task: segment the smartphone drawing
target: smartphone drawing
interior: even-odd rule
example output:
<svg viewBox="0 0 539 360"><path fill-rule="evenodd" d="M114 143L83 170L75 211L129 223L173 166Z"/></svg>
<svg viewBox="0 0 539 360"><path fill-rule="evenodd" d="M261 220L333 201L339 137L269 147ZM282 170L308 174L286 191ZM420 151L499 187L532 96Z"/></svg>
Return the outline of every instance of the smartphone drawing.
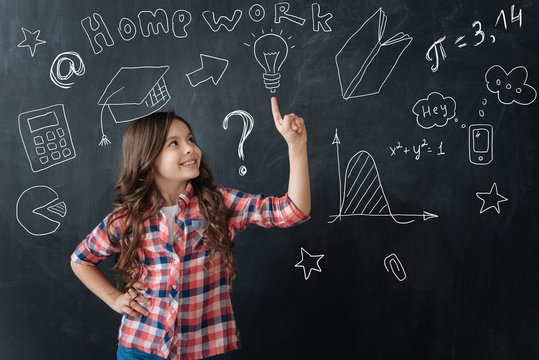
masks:
<svg viewBox="0 0 539 360"><path fill-rule="evenodd" d="M493 127L489 124L477 124L469 126L469 160L472 164L479 165L488 165L493 159Z"/></svg>

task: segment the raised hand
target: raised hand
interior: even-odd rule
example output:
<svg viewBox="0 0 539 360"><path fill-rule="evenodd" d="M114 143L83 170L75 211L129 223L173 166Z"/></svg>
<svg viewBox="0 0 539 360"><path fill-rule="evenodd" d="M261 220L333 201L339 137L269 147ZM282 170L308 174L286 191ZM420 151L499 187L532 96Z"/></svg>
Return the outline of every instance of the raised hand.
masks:
<svg viewBox="0 0 539 360"><path fill-rule="evenodd" d="M272 96L271 101L272 112L276 128L283 137L289 146L298 147L306 146L307 142L307 134L304 119L292 113L286 114L283 119L281 116L276 98Z"/></svg>

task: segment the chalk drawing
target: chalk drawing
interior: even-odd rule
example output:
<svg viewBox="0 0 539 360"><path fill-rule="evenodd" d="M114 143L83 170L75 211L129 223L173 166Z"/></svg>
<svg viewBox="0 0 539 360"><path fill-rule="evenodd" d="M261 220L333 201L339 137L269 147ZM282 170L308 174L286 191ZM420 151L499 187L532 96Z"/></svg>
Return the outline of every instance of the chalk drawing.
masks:
<svg viewBox="0 0 539 360"><path fill-rule="evenodd" d="M398 280L402 282L406 279L406 273L402 264L398 258L393 252L392 254L388 255L384 260L384 266L387 272L392 272L393 274L397 279Z"/></svg>
<svg viewBox="0 0 539 360"><path fill-rule="evenodd" d="M58 55L54 60L51 66L50 71L50 78L53 83L61 88L65 89L69 89L75 82L67 82L73 75L80 76L84 75L85 71L85 67L84 63L82 59L78 53L73 51L65 52ZM67 63L68 70L66 74L61 71L63 67L65 71L65 65L61 66L65 63Z"/></svg>
<svg viewBox="0 0 539 360"><path fill-rule="evenodd" d="M493 127L489 124L475 124L469 126L469 137L468 135L469 143L469 160L472 164L479 165L487 165L494 159L493 144Z"/></svg>
<svg viewBox="0 0 539 360"><path fill-rule="evenodd" d="M73 144L63 104L57 104L48 107L29 111L20 114L18 118L19 131L24 148L32 170L35 173L46 169L77 157Z"/></svg>
<svg viewBox="0 0 539 360"><path fill-rule="evenodd" d="M212 11L207 10L202 13L202 16L213 32L217 32L223 27L229 32L233 31L237 25L242 16L242 11L237 8L231 18L224 16L220 16L217 20L215 13Z"/></svg>
<svg viewBox="0 0 539 360"><path fill-rule="evenodd" d="M229 61L225 59L220 58L204 54L200 54L201 67L198 69L187 74L186 75L192 87L195 87L202 83L207 81L211 79L214 85L217 85L220 80L224 74L228 67Z"/></svg>
<svg viewBox="0 0 539 360"><path fill-rule="evenodd" d="M398 224L409 224L415 221L415 219L401 221L396 218L401 217L407 218L420 217L425 221L439 216L425 211L420 214L399 214L393 213L391 209L380 180L379 173L375 162L372 156L366 151L362 150L353 155L348 162L344 175L344 184L341 183L341 175L339 153L338 147L340 143L336 129L335 136L332 144L335 144L337 149L337 164L339 176L339 214L330 216L333 220L328 223L332 223L343 217L352 216L386 217L390 217Z"/></svg>
<svg viewBox="0 0 539 360"><path fill-rule="evenodd" d="M164 76L169 69L168 65L163 66L152 66L122 67L114 76L104 90L97 104L101 106L101 113L100 117L102 137L99 146L107 145L111 143L104 132L103 123L103 118L105 107L116 123L128 122L147 115L159 110L171 99L164 78Z"/></svg>
<svg viewBox="0 0 539 360"><path fill-rule="evenodd" d="M229 119L231 116L240 115L243 121L243 129L241 137L239 142L238 149L238 155L241 160L245 160L244 159L243 145L247 137L253 129L254 125L254 119L251 114L243 110L237 110L228 114L223 121L222 127L227 131ZM239 169L239 173L242 177L247 173L247 169L243 164Z"/></svg>
<svg viewBox="0 0 539 360"><path fill-rule="evenodd" d="M282 29L279 34L274 34L272 28L270 33L265 33L257 38L254 34L250 33L256 39L253 45L253 50L254 56L260 67L264 70L263 77L265 87L272 93L275 93L277 88L279 88L281 75L280 71L283 64L287 58L289 49L287 42L282 36ZM244 43L244 45L250 47L251 45Z"/></svg>
<svg viewBox="0 0 539 360"><path fill-rule="evenodd" d="M431 67L431 71L434 73L439 69L440 55L442 60L445 60L447 57L445 50L443 46L443 41L447 38L444 36L437 40L430 46L425 55L425 58L429 61L435 61ZM434 53L434 56L431 54Z"/></svg>
<svg viewBox="0 0 539 360"><path fill-rule="evenodd" d="M496 94L498 99L502 104L507 105L515 103L521 105L529 105L534 102L537 97L537 93L536 89L527 83L528 77L528 70L523 66L518 66L507 72L499 65L494 65L489 68L485 74L485 78L487 89L491 92Z"/></svg>
<svg viewBox="0 0 539 360"><path fill-rule="evenodd" d="M305 280L308 280L313 270L319 272L323 272L319 264L320 260L324 257L324 254L318 255L312 255L308 252L301 246L301 259L298 263L293 266L299 268L299 267L303 268L304 276Z"/></svg>
<svg viewBox="0 0 539 360"><path fill-rule="evenodd" d="M491 187L490 191L486 192L476 192L476 195L482 202L481 208L479 212L481 214L490 209L494 209L499 215L500 211L500 203L507 201L509 199L499 194L496 182L495 181Z"/></svg>
<svg viewBox="0 0 539 360"><path fill-rule="evenodd" d="M344 44L335 57L342 98L347 99L378 94L394 69L402 54L410 44L413 38L401 31L385 41L382 41L388 18L380 7L371 17L364 22L361 26Z"/></svg>
<svg viewBox="0 0 539 360"><path fill-rule="evenodd" d="M36 185L25 190L19 197L16 204L16 218L19 224L30 234L36 236L42 236L54 233L60 225L61 219L65 217L67 213L67 208L65 202L59 199L58 194L50 187L43 185Z"/></svg>
<svg viewBox="0 0 539 360"><path fill-rule="evenodd" d="M452 97L448 96L447 97L438 92L431 92L427 97L419 100L413 106L412 111L416 116L416 121L418 125L424 129L429 129L435 127L444 127L448 121L454 118L456 114L456 102Z"/></svg>
<svg viewBox="0 0 539 360"><path fill-rule="evenodd" d="M37 45L41 45L47 42L38 38L40 34L40 30L32 31L28 30L25 28L21 28L22 31L24 36L24 40L20 42L17 46L22 48L23 47L28 47L30 51L31 57L33 57L34 56Z"/></svg>

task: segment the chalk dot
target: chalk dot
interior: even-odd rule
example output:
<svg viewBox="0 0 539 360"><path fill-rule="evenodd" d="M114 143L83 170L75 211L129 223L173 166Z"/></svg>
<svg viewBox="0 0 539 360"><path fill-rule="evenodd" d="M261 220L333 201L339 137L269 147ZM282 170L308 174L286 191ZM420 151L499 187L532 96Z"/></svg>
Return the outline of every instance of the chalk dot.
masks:
<svg viewBox="0 0 539 360"><path fill-rule="evenodd" d="M501 80L499 79L496 80L496 85L501 85Z"/></svg>
<svg viewBox="0 0 539 360"><path fill-rule="evenodd" d="M247 172L247 168L246 167L242 165L239 169L239 174L240 176L244 176Z"/></svg>
<svg viewBox="0 0 539 360"><path fill-rule="evenodd" d="M486 105L487 103L487 99L483 99L482 101L482 105Z"/></svg>
<svg viewBox="0 0 539 360"><path fill-rule="evenodd" d="M519 94L523 91L522 90L521 88L518 88L514 91L517 91L515 92Z"/></svg>
<svg viewBox="0 0 539 360"><path fill-rule="evenodd" d="M479 110L479 115L480 117L484 117L485 114L483 110L481 110L483 109Z"/></svg>
<svg viewBox="0 0 539 360"><path fill-rule="evenodd" d="M506 87L506 89L509 89L507 90L511 89L511 84L507 84Z"/></svg>
<svg viewBox="0 0 539 360"><path fill-rule="evenodd" d="M458 122L459 121L457 117L456 119L455 117L454 122Z"/></svg>
<svg viewBox="0 0 539 360"><path fill-rule="evenodd" d="M463 124L462 123L461 128L465 128L466 126L467 125Z"/></svg>

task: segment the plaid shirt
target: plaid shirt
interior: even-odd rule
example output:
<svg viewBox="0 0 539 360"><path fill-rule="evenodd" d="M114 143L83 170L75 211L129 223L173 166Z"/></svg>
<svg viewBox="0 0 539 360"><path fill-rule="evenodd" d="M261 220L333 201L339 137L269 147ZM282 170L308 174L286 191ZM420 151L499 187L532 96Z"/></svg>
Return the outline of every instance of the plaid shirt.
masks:
<svg viewBox="0 0 539 360"><path fill-rule="evenodd" d="M194 360L219 354L239 348L239 333L237 329L230 298L230 283L228 273L221 264L220 255L216 253L211 263L204 268L206 258L209 252L203 243L203 235L207 221L202 215L192 186L190 182L178 199L179 210L176 215L175 234L179 240L173 245L169 239L167 220L161 211L145 222L145 233L139 253L144 265L141 279L149 288L145 295L152 303L148 310L150 314L141 318L123 315L119 332L119 341L122 345L175 360ZM301 213L286 194L280 198L249 194L218 186L230 213L229 228L232 238L252 223L268 228L272 226L289 227L310 219ZM93 266L120 250L115 243L111 242L106 234L107 216L76 248L71 257L74 262ZM121 236L122 219L111 223L111 231L116 240Z"/></svg>

